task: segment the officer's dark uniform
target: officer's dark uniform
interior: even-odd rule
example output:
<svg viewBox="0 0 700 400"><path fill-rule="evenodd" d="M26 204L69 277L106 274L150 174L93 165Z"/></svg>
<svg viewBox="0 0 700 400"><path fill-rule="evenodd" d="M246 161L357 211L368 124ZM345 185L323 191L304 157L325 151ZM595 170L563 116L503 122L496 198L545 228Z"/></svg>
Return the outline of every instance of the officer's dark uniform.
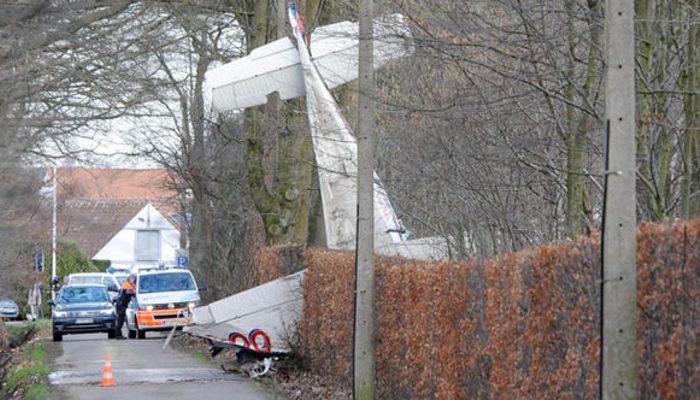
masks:
<svg viewBox="0 0 700 400"><path fill-rule="evenodd" d="M115 338L123 338L122 329L124 322L126 314L126 310L132 298L134 297L136 289L134 285L131 281L132 277L131 276L126 280L124 281L121 287L116 300L117 323L115 327Z"/></svg>

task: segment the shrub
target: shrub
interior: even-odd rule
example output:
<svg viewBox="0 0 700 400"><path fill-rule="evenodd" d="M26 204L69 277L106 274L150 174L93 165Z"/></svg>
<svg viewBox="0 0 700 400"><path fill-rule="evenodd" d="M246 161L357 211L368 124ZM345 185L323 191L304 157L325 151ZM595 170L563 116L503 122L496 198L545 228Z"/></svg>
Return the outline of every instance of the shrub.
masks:
<svg viewBox="0 0 700 400"><path fill-rule="evenodd" d="M56 272L61 282L67 276L73 273L90 272L104 272L106 268L103 263L95 263L82 253L77 243L73 241L62 240L57 243L57 259ZM51 253L49 250L45 270L50 273L51 269Z"/></svg>
<svg viewBox="0 0 700 400"><path fill-rule="evenodd" d="M375 355L379 398L596 398L599 378L600 247L598 238L594 237L507 254L491 260L460 263L429 263L398 259L376 258L376 278L377 283ZM638 333L642 398L695 398L700 383L700 220L659 225L641 225L638 236L638 300L640 307ZM303 317L299 323L300 353L307 366L334 386L349 387L352 379L353 278L354 260L352 253L307 248L302 255L302 264L308 268L305 284Z"/></svg>

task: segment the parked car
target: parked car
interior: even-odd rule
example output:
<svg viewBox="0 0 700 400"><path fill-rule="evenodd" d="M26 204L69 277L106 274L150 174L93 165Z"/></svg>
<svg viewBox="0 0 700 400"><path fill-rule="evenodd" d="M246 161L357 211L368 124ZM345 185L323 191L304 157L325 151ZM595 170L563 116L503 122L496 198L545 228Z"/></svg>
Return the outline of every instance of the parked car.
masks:
<svg viewBox="0 0 700 400"><path fill-rule="evenodd" d="M19 314L19 306L12 300L8 298L0 299L0 317L5 318L17 318Z"/></svg>
<svg viewBox="0 0 700 400"><path fill-rule="evenodd" d="M192 311L198 304L200 300L199 289L190 271L177 269L164 269L139 273L137 277L136 293L127 310L126 317L129 338L145 338L146 331L159 331L171 329L175 327L180 328L192 323Z"/></svg>
<svg viewBox="0 0 700 400"><path fill-rule="evenodd" d="M109 338L115 338L115 330L116 316L113 304L110 300L106 287L99 284L80 284L63 286L58 293L55 301L50 300L49 304L53 307L52 314L53 341L61 341L64 334L106 332Z"/></svg>
<svg viewBox="0 0 700 400"><path fill-rule="evenodd" d="M75 273L68 275L66 285L83 284L102 284L107 288L111 300L114 300L117 296L120 284L114 275L106 273Z"/></svg>

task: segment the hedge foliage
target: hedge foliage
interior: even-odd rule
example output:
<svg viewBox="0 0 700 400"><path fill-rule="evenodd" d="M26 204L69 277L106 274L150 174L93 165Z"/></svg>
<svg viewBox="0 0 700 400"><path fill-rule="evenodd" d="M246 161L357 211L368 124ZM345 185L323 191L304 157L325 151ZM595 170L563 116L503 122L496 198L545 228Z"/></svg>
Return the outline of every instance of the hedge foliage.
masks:
<svg viewBox="0 0 700 400"><path fill-rule="evenodd" d="M289 275L299 271L303 269L302 254L302 249L298 246L291 246L277 245L271 247L263 248L258 252L257 285L263 284L281 277Z"/></svg>
<svg viewBox="0 0 700 400"><path fill-rule="evenodd" d="M491 260L460 263L433 263L377 258L376 359L379 396L383 398L527 398L588 399L597 397L599 366L599 300L600 248L598 238L580 238L575 241L505 255ZM638 329L642 399L698 398L700 385L700 220L661 225L641 225L638 236L639 300L640 311ZM308 249L303 251L301 261L308 270L305 286L304 314L299 326L301 342L300 354L312 371L327 378L333 385L348 386L351 382L353 302L353 253ZM267 269L281 272L278 257L270 257Z"/></svg>

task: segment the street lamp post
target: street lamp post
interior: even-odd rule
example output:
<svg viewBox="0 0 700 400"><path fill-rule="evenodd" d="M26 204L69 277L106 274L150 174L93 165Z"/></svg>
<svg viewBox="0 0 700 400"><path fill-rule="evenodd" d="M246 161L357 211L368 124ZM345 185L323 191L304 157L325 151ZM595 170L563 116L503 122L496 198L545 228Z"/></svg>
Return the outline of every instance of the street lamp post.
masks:
<svg viewBox="0 0 700 400"><path fill-rule="evenodd" d="M57 223L57 184L56 169L55 165L52 169L52 179L53 183L52 198L52 210L53 208L52 217L52 259L51 282L51 296L52 300L55 300L55 282L57 278L57 273L56 268L57 262L56 257Z"/></svg>

